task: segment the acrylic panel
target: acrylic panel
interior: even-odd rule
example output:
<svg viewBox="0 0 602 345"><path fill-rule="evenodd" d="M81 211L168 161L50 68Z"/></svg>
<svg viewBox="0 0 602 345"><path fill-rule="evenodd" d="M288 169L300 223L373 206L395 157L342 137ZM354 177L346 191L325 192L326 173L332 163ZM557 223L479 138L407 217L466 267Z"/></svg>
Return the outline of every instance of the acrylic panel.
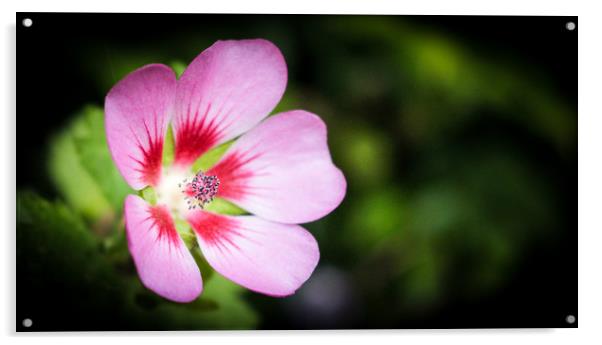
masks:
<svg viewBox="0 0 602 345"><path fill-rule="evenodd" d="M543 328L577 327L577 17L466 16L17 13L17 123L16 326L19 331L235 330L276 329Z"/></svg>

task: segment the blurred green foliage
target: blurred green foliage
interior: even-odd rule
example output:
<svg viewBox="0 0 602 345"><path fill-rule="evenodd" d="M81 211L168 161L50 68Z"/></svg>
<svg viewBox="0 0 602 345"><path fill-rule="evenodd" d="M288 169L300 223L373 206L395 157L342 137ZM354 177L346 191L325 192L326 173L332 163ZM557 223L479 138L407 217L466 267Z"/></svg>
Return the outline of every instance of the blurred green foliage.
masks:
<svg viewBox="0 0 602 345"><path fill-rule="evenodd" d="M332 158L347 177L348 192L343 204L328 217L305 226L319 239L322 265L332 265L349 275L366 320L374 320L362 326L395 327L397 321L430 314L449 300L475 300L505 287L534 243L554 241L569 217L562 210L567 187L562 179L576 159L576 112L570 101L549 85L546 77L535 67L504 57L492 57L453 37L386 17L329 17L293 33L279 20L247 29L246 36L271 39L282 49L290 70L286 94L274 113L300 107L319 114L327 124ZM213 273L196 249L193 237L184 237L200 264L206 286L201 298L189 305L177 305L157 297L140 286L128 254L123 231L122 209L124 196L132 192L115 169L106 146L101 107L88 106L74 116L73 122L51 140L48 159L48 169L61 201L49 202L31 193L19 193L18 221L19 265L26 265L32 279L47 279L68 289L91 308L119 308L110 312L146 329L243 329L256 327L282 314L269 314L281 300L258 297L252 306L245 300L243 289ZM86 67L97 83L100 99L120 77L149 62L169 63L180 76L187 62L216 40L227 38L231 28L217 25L212 33L200 32L154 40L137 46L112 48L109 58L90 47L86 52ZM195 163L195 168L209 169L233 142L220 145ZM209 207L222 213L239 214L246 212L223 200L217 200ZM167 163L173 159L173 134L169 130L165 150ZM180 232L186 236L187 224L178 224ZM47 267L55 269L48 279ZM34 255L44 260L26 260ZM142 193L150 201L153 195Z"/></svg>
<svg viewBox="0 0 602 345"><path fill-rule="evenodd" d="M69 205L88 219L97 219L111 210L111 206L105 195L88 170L86 170L81 161L78 152L73 136L70 132L64 131L54 138L50 146L48 163L49 167L49 174L57 187L61 192L66 201Z"/></svg>

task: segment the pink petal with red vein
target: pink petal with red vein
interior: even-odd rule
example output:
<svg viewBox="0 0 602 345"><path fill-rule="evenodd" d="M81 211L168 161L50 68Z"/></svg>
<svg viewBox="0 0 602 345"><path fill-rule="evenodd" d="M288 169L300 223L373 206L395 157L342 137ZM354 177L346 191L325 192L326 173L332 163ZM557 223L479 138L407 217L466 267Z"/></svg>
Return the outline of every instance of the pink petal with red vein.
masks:
<svg viewBox="0 0 602 345"><path fill-rule="evenodd" d="M141 189L148 185L157 185L161 176L162 155L164 138L171 115L175 98L176 80L174 72L166 66L158 64L151 64L143 67L129 74L115 85L106 96L105 103L105 123L108 145L114 160L120 172L131 187L137 190Z"/></svg>
<svg viewBox="0 0 602 345"><path fill-rule="evenodd" d="M221 159L207 174L217 176L220 181L220 187L217 195L233 202L252 213L268 220L286 223L302 223L319 219L332 211L341 203L346 191L346 181L341 171L332 163L327 143L326 126L318 116L305 111L290 111L269 118L235 142Z"/></svg>
<svg viewBox="0 0 602 345"><path fill-rule="evenodd" d="M205 258L215 270L230 280L251 290L272 296L286 296L294 293L310 276L319 261L319 250L316 242L312 235L300 226L296 225L275 223L252 216L225 216L198 210L188 214L188 220L197 235L198 242Z"/></svg>
<svg viewBox="0 0 602 345"><path fill-rule="evenodd" d="M140 278L142 282L147 288L168 299L178 302L189 302L197 298L202 290L202 281L199 268L185 244L176 231L173 220L166 206L151 206L138 196L130 195L126 198L125 207L125 219L129 250L132 256Z"/></svg>
<svg viewBox="0 0 602 345"><path fill-rule="evenodd" d="M287 79L287 68L280 50L270 42L261 39L233 41L218 41L195 58L185 71L178 82L176 101L176 112L173 124L176 144L175 153L175 163L181 166L189 166L202 154L214 146L229 140L249 130L270 113L283 95Z"/></svg>

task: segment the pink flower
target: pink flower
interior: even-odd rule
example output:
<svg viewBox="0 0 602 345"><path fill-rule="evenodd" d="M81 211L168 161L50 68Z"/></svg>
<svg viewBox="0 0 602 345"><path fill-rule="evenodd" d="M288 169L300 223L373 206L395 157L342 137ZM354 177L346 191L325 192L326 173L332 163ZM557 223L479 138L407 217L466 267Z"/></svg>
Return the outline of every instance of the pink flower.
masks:
<svg viewBox="0 0 602 345"><path fill-rule="evenodd" d="M178 81L172 70L165 65L151 64L130 73L110 90L105 101L105 122L108 144L114 161L127 183L137 191L149 186L155 189L157 201L154 206L134 194L125 199L125 219L129 249L143 285L162 296L176 302L190 302L202 292L202 278L194 259L175 227L175 219L185 220L191 226L204 257L215 270L232 281L254 291L273 296L285 296L294 293L310 276L319 261L319 249L313 236L298 224L316 220L328 214L340 204L346 192L346 182L342 173L332 162L327 144L326 126L318 116L302 110L289 111L267 118L284 93L287 80L287 69L283 56L277 47L265 40L218 41L195 58ZM215 165L206 172L192 171L191 165L208 150L238 137ZM216 196L231 202L254 215L234 216L211 213L204 209ZM175 157L172 166L163 167L164 140L170 121L175 138Z"/></svg>

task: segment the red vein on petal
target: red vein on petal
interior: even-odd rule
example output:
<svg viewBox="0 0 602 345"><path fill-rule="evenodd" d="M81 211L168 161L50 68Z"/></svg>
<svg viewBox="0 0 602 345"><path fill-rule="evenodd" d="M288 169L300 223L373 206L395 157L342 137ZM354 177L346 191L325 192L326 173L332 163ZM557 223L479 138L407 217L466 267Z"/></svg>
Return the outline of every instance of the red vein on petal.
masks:
<svg viewBox="0 0 602 345"><path fill-rule="evenodd" d="M144 220L149 220L153 223L153 227L157 227L157 241L167 238L168 242L173 245L177 247L179 244L179 236L175 227L175 225L167 207L162 205L157 206L149 206L148 211L150 215Z"/></svg>
<svg viewBox="0 0 602 345"><path fill-rule="evenodd" d="M249 189L246 183L246 181L257 174L250 170L245 166L262 155L259 153L255 153L251 155L236 151L230 154L207 172L208 175L216 175L220 181L220 187L218 191L217 196L231 199L240 200L244 195L249 193Z"/></svg>
<svg viewBox="0 0 602 345"><path fill-rule="evenodd" d="M158 130L155 123L155 140L153 140L153 136L151 136L150 131L145 121L143 123L147 137L147 148L143 145L133 129L130 126L130 130L136 141L136 145L142 154L142 159L138 159L129 154L129 157L139 165L135 170L141 174L141 179L146 183L154 186L159 182L161 171L163 144L163 138L158 136Z"/></svg>
<svg viewBox="0 0 602 345"><path fill-rule="evenodd" d="M230 251L230 248L234 248L240 251L239 247L232 239L233 236L242 236L240 232L237 229L238 224L234 219L206 212L197 212L188 217L188 220L194 231L198 234L202 241L209 245L217 248L221 251ZM226 246L227 242L231 247Z"/></svg>
<svg viewBox="0 0 602 345"><path fill-rule="evenodd" d="M207 116L211 109L211 103L208 103L203 116L199 116L199 111L197 110L192 118L189 115L184 122L177 128L175 154L175 164L186 166L192 164L199 156L207 151L217 143L221 134L216 123L217 116L209 121Z"/></svg>

